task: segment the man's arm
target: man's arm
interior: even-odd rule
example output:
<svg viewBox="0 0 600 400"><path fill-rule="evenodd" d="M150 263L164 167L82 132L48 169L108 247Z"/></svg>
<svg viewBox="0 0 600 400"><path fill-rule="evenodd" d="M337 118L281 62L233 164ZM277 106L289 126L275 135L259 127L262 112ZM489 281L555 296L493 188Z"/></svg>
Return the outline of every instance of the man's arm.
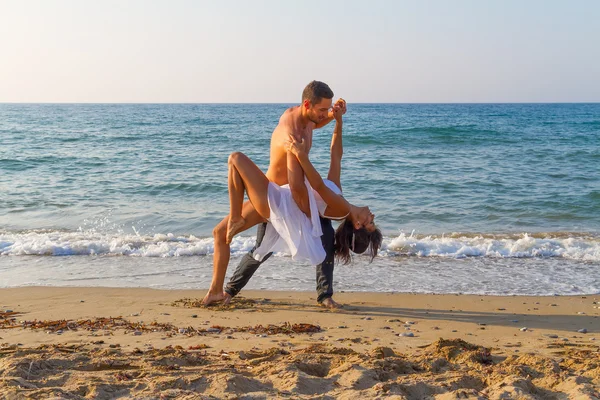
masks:
<svg viewBox="0 0 600 400"><path fill-rule="evenodd" d="M292 152L287 152L288 181L291 193L294 200L302 212L310 218L311 217L309 200L307 188L304 182L304 172L296 156Z"/></svg>
<svg viewBox="0 0 600 400"><path fill-rule="evenodd" d="M330 110L328 117L324 120L321 122L317 124L315 124L315 129L319 129L325 126L331 122L334 118L332 113Z"/></svg>
<svg viewBox="0 0 600 400"><path fill-rule="evenodd" d="M339 98L334 105L332 110L328 112L328 117L324 120L321 122L317 124L315 124L315 129L318 129L323 127L330 123L331 121L335 119L334 114L334 112L338 107L341 111L343 116L346 113L347 109L346 102L343 98Z"/></svg>

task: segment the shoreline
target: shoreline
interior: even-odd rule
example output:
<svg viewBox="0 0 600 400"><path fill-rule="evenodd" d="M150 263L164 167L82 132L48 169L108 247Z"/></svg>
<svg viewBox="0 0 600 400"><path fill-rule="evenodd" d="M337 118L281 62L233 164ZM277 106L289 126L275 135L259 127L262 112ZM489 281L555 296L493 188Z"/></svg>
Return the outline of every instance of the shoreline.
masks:
<svg viewBox="0 0 600 400"><path fill-rule="evenodd" d="M97 398L109 398L121 390L132 396L154 396L160 388L147 382L141 389L139 371L175 381L183 376L202 376L206 385L194 386L192 381L167 389L178 391L176 396L236 396L253 392L260 397L362 396L368 398L391 395L412 399L406 386L425 379L430 387L422 396L456 395L460 389L470 396L488 396L511 387L513 392L542 390L591 396L600 385L600 296L498 296L352 292L336 293L334 299L345 306L340 310L328 310L317 305L315 292L242 291L230 306L196 307L205 290L173 290L138 288L63 287L19 287L0 290L0 393L26 396L60 390L46 383L63 379L62 395L76 395L74 387L88 395L95 390ZM486 370L507 369L507 362L525 362L524 355L536 358L535 368L578 359L580 352L586 352L597 362L593 366L583 363L577 373L559 368L555 383L542 382L529 370L529 378L516 372L486 382ZM138 364L122 368L94 367L102 357L117 360L138 360ZM413 365L409 370L381 373L386 369L374 361L403 361ZM485 354L479 362L452 358L455 352ZM61 370L43 369L41 362L49 357L65 367ZM529 390L504 380L513 374L516 379L528 379ZM163 359L168 352L172 371L151 367ZM25 360L38 366L34 375L16 367ZM103 384L88 382L83 390L82 368ZM204 360L197 365L187 359L193 354ZM238 367L214 371L214 366L224 364ZM275 379L281 371L287 371L288 378ZM476 384L468 383L467 377L475 378ZM434 368L427 361L442 363ZM332 364L326 370L316 365ZM548 379L549 372L539 372ZM461 376L461 384L454 383Z"/></svg>

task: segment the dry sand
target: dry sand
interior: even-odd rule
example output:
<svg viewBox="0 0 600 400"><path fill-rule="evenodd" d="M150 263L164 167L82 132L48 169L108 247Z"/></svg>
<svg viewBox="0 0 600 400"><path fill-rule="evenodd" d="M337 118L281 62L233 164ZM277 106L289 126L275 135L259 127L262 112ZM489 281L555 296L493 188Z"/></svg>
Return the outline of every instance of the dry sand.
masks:
<svg viewBox="0 0 600 400"><path fill-rule="evenodd" d="M114 399L303 398L360 399L382 398L415 399L599 399L600 395L600 311L597 297L518 297L361 293L339 293L334 297L346 307L336 312L317 307L313 293L246 291L228 307L198 307L204 291L165 291L142 289L30 287L0 290L0 399Z"/></svg>

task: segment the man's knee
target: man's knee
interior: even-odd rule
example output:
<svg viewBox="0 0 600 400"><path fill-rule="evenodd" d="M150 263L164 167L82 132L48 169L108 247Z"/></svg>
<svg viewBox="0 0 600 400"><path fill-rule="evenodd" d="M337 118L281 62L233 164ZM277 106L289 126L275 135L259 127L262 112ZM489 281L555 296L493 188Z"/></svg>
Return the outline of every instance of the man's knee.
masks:
<svg viewBox="0 0 600 400"><path fill-rule="evenodd" d="M331 238L335 236L335 231L333 227L329 224L322 226L322 229L323 235L329 238Z"/></svg>
<svg viewBox="0 0 600 400"><path fill-rule="evenodd" d="M335 240L335 232L331 224L322 224L322 230L323 234L321 237L322 244L325 250L328 254L329 256L329 253L333 252Z"/></svg>

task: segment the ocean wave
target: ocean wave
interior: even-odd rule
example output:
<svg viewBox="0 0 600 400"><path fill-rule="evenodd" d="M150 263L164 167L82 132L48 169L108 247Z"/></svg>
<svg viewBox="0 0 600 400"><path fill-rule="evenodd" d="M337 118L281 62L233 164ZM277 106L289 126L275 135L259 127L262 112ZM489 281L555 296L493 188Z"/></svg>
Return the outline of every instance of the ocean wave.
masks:
<svg viewBox="0 0 600 400"><path fill-rule="evenodd" d="M425 257L445 257L458 258L475 257L498 258L530 258L557 257L574 260L587 261L600 261L600 239L590 235L573 235L559 232L554 234L543 234L531 235L526 233L518 235L495 235L491 234L471 235L454 235L437 237L433 236L419 237L412 235L401 234L386 244L384 251L389 255L399 255Z"/></svg>
<svg viewBox="0 0 600 400"><path fill-rule="evenodd" d="M495 135L499 133L499 131L488 129L484 129L478 128L478 126L474 124L467 124L463 125L434 126L425 126L405 128L400 130L400 132L411 133L413 132L418 133L426 133L442 137L451 137L458 134L462 135L467 134L471 136L475 134L482 135Z"/></svg>
<svg viewBox="0 0 600 400"><path fill-rule="evenodd" d="M28 170L36 167L37 166L27 160L11 159L0 159L0 169L7 171L16 171L16 172Z"/></svg>
<svg viewBox="0 0 600 400"><path fill-rule="evenodd" d="M436 236L421 236L401 233L398 237L385 237L379 254L381 258L416 257L452 258L456 259L476 257L487 258L561 258L578 261L600 262L600 238L595 235L564 232L534 234L456 234ZM79 231L75 232L34 230L21 232L0 232L0 255L9 256L96 256L167 257L202 256L212 255L214 251L213 237L179 236L170 233L149 235L103 234L92 231ZM255 236L238 236L231 242L231 255L242 255L251 250L255 243Z"/></svg>
<svg viewBox="0 0 600 400"><path fill-rule="evenodd" d="M225 187L226 183L205 182L197 183L184 183L168 183L156 185L152 185L145 187L139 191L153 194L157 194L165 192L197 193L201 193L206 192L210 193L222 191Z"/></svg>
<svg viewBox="0 0 600 400"><path fill-rule="evenodd" d="M59 137L58 137L54 139L60 143L69 143L87 140L89 139L89 135L84 135L80 136Z"/></svg>
<svg viewBox="0 0 600 400"><path fill-rule="evenodd" d="M380 139L372 137L355 135L347 135L345 139L348 143L355 145L361 146L366 145L382 145L386 144L386 140L384 139Z"/></svg>
<svg viewBox="0 0 600 400"><path fill-rule="evenodd" d="M593 127L600 127L600 121L584 121L576 123L576 125L590 126Z"/></svg>

